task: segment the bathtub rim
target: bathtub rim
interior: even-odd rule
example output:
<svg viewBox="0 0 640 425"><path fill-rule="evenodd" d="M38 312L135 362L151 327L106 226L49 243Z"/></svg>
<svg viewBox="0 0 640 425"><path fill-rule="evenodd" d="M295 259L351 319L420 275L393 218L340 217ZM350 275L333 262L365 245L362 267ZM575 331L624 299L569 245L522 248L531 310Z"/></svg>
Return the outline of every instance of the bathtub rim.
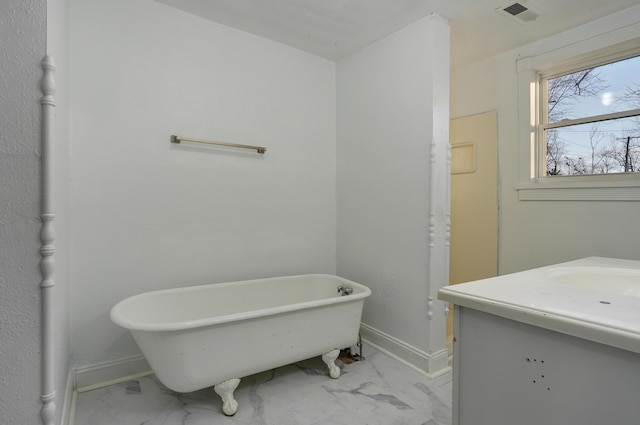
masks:
<svg viewBox="0 0 640 425"><path fill-rule="evenodd" d="M354 302L366 298L371 295L371 291L367 286L336 275L318 273L308 274L281 276L199 285L192 285L184 287L162 289L149 291L130 296L116 303L111 309L109 315L112 322L122 328L134 331L164 332L171 331L181 331L233 322L286 313L293 311L315 308L333 304ZM339 296L336 291L336 297L325 298L244 312L228 314L200 319L160 324L127 320L122 310L130 303L159 294L188 292L196 290L202 290L209 287L223 287L240 284L247 285L258 282L285 279L290 280L313 277L319 277L335 279L336 283L348 284L358 290L347 296Z"/></svg>

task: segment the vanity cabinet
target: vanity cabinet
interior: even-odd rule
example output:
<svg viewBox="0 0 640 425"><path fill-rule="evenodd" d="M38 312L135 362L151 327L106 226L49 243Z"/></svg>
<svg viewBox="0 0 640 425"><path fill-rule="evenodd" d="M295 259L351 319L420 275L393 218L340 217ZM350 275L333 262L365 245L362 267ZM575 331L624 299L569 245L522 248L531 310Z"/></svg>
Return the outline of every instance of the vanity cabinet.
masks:
<svg viewBox="0 0 640 425"><path fill-rule="evenodd" d="M454 328L454 366L453 425L577 425L640 424L640 354L594 342L482 312L471 308L456 306Z"/></svg>
<svg viewBox="0 0 640 425"><path fill-rule="evenodd" d="M585 259L443 288L439 292L439 299L454 304L453 409L453 425L573 425L640 424L640 262L592 257Z"/></svg>

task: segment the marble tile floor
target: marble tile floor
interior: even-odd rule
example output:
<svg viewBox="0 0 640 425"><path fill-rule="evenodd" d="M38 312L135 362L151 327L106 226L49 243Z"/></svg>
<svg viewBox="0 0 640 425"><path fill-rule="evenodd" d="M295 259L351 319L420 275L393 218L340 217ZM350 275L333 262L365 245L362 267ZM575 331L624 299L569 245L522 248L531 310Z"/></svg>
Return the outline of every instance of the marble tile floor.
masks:
<svg viewBox="0 0 640 425"><path fill-rule="evenodd" d="M326 366L319 357L243 378L234 395L239 404L237 415L229 418L222 413L220 397L210 388L190 393L176 393L166 388L152 375L77 394L74 425L304 425L451 425L451 403L452 385L450 373L431 380L385 354L365 344L364 351L365 360L347 364L337 361L342 370L341 378L330 379Z"/></svg>

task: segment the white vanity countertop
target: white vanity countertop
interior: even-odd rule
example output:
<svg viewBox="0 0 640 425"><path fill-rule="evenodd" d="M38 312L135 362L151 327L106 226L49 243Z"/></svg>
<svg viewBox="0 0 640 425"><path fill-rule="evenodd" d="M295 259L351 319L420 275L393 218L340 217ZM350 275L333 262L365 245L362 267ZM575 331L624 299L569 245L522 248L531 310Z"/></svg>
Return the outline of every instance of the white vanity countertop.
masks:
<svg viewBox="0 0 640 425"><path fill-rule="evenodd" d="M444 287L438 293L438 299L454 304L589 340L635 352L640 354L640 261L623 260L597 257L590 257L582 259L496 277ZM625 283L635 295L627 295L617 282ZM579 280L581 276L585 277L583 285Z"/></svg>

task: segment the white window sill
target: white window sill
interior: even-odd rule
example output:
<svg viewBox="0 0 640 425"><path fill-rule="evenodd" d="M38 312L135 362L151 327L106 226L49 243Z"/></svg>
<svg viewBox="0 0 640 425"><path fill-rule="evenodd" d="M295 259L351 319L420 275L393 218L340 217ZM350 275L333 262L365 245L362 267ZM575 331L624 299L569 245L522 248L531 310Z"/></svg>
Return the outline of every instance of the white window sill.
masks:
<svg viewBox="0 0 640 425"><path fill-rule="evenodd" d="M640 179L636 176L625 176L621 181L617 179L592 181L578 181L574 178L569 177L549 178L540 179L529 183L519 184L515 188L518 192L518 199L522 201L640 201Z"/></svg>

